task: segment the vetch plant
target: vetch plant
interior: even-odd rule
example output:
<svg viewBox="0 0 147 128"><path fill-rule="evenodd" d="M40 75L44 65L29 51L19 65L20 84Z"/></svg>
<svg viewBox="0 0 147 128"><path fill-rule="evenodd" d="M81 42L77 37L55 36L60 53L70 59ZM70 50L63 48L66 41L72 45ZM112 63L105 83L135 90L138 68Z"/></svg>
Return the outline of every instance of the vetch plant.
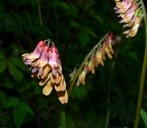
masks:
<svg viewBox="0 0 147 128"><path fill-rule="evenodd" d="M75 85L79 86L81 84L85 85L85 80L87 72L92 72L93 75L95 72L95 67L97 67L100 65L104 66L104 62L103 62L106 58L106 54L110 59L112 58L112 54L114 54L114 51L112 47L112 40L113 34L112 32L108 32L96 45L90 52L86 57L80 67L72 77L70 84L70 86L67 95L66 84L64 77L62 73L62 69L61 62L58 51L54 43L50 40L39 41L33 52L29 53L26 53L22 55L23 59L25 65L29 65L30 66L31 76L33 78L37 77L40 80L39 85L44 87L42 91L43 94L47 96L50 94L53 88L54 87L57 93L59 101L63 104L67 103L68 101L68 96L78 76L77 84ZM64 106L61 106L61 128L65 128L65 110Z"/></svg>

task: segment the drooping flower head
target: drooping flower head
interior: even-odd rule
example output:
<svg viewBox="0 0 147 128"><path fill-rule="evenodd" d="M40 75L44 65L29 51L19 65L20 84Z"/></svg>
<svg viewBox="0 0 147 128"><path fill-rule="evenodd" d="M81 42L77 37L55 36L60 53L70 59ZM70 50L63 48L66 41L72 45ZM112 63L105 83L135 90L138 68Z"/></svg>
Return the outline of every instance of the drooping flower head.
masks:
<svg viewBox="0 0 147 128"><path fill-rule="evenodd" d="M114 10L117 10L114 12L118 14L119 15L117 16L122 18L119 23L126 23L123 26L123 28L128 27L130 27L130 29L125 31L123 34L127 34L126 35L127 38L132 37L134 37L137 33L139 27L143 16L143 13L141 7L138 6L141 4L137 3L137 0L124 0L122 1L118 0L114 0L116 3L116 7L114 7Z"/></svg>
<svg viewBox="0 0 147 128"><path fill-rule="evenodd" d="M50 94L53 88L54 87L57 93L58 98L61 103L64 104L68 102L68 96L66 88L66 83L64 77L62 73L62 68L60 59L58 51L54 43L49 40L44 40L46 41L40 41L32 53L27 53L22 55L24 63L24 64L32 66L31 67L30 69L32 74L31 75L33 78L36 77L41 80L40 81L39 84L40 86L44 86L42 93L47 96Z"/></svg>

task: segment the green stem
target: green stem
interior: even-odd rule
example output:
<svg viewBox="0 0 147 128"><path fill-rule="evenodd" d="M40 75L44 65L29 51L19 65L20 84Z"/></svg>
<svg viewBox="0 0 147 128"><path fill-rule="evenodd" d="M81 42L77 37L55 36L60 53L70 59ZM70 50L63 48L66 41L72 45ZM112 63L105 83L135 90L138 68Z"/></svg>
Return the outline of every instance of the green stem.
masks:
<svg viewBox="0 0 147 128"><path fill-rule="evenodd" d="M146 70L147 62L146 63L147 55L147 21L146 10L144 4L142 0L140 0L141 5L143 12L144 16L145 30L145 48L144 59L143 63L141 76L140 85L138 97L138 102L137 106L136 115L135 119L134 128L138 128L140 116L141 107L143 94L143 91L145 79Z"/></svg>
<svg viewBox="0 0 147 128"><path fill-rule="evenodd" d="M106 37L107 36L109 32L106 34L105 35L93 48L89 53L88 55L87 53L87 55L82 63L79 68L74 75L74 77L72 81L70 82L70 86L68 90L68 95L69 95L72 89L74 84L75 84L77 78L83 67L85 63L96 49Z"/></svg>
<svg viewBox="0 0 147 128"><path fill-rule="evenodd" d="M61 127L62 128L66 128L66 120L65 109L65 105L63 105L65 104L61 105L60 115Z"/></svg>
<svg viewBox="0 0 147 128"><path fill-rule="evenodd" d="M37 0L38 8L38 13L39 17L40 25L43 25L43 22L42 17L40 4L40 0Z"/></svg>

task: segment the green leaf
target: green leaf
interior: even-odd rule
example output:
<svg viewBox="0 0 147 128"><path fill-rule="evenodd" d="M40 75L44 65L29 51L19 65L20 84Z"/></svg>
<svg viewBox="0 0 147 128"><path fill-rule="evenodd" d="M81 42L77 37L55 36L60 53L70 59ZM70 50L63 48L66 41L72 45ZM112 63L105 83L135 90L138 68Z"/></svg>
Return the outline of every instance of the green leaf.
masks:
<svg viewBox="0 0 147 128"><path fill-rule="evenodd" d="M78 10L77 6L73 5L75 4L70 4L72 16L75 17L77 16Z"/></svg>
<svg viewBox="0 0 147 128"><path fill-rule="evenodd" d="M9 109L15 107L17 107L19 103L19 99L14 97L9 97L8 100L3 106L4 109Z"/></svg>
<svg viewBox="0 0 147 128"><path fill-rule="evenodd" d="M20 81L22 81L23 77L23 75L17 67L10 61L8 64L9 71L12 76L13 76L15 80Z"/></svg>
<svg viewBox="0 0 147 128"><path fill-rule="evenodd" d="M18 108L15 108L13 111L13 119L14 123L16 126L16 128L20 128L24 121L26 116L26 111L23 110Z"/></svg>
<svg viewBox="0 0 147 128"><path fill-rule="evenodd" d="M90 43L90 38L88 34L85 32L80 32L78 36L79 39L81 43L82 49L89 41Z"/></svg>
<svg viewBox="0 0 147 128"><path fill-rule="evenodd" d="M95 32L89 27L83 27L83 31L85 31L91 35L92 36L96 38L97 38L97 36Z"/></svg>
<svg viewBox="0 0 147 128"><path fill-rule="evenodd" d="M0 72L1 74L4 70L5 72L6 66L6 62L4 61L0 61Z"/></svg>
<svg viewBox="0 0 147 128"><path fill-rule="evenodd" d="M142 108L140 113L142 118L144 122L146 127L147 127L147 114Z"/></svg>
<svg viewBox="0 0 147 128"><path fill-rule="evenodd" d="M67 3L63 2L61 2L57 5L64 9L70 9L70 7Z"/></svg>
<svg viewBox="0 0 147 128"><path fill-rule="evenodd" d="M10 58L9 60L14 64L20 68L24 70L25 69L25 65L23 63L22 58L14 57L15 56L11 57Z"/></svg>
<svg viewBox="0 0 147 128"><path fill-rule="evenodd" d="M75 88L73 89L75 94L78 99L83 99L87 94L87 88L86 88L82 86L77 87L79 88Z"/></svg>
<svg viewBox="0 0 147 128"><path fill-rule="evenodd" d="M92 17L98 21L101 25L104 25L103 19L98 15L92 15Z"/></svg>
<svg viewBox="0 0 147 128"><path fill-rule="evenodd" d="M74 21L71 21L69 26L75 28L79 29L80 28L81 28L80 24Z"/></svg>
<svg viewBox="0 0 147 128"><path fill-rule="evenodd" d="M21 102L18 106L19 108L34 116L34 114L29 104L25 103L26 102Z"/></svg>

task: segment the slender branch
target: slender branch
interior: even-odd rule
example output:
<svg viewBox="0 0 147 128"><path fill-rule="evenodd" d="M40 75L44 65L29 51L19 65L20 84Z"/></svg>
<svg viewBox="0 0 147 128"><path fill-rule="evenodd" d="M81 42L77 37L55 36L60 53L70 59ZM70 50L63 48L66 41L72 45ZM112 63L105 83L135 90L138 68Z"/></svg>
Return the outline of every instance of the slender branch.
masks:
<svg viewBox="0 0 147 128"><path fill-rule="evenodd" d="M135 119L134 128L138 128L140 116L141 107L143 94L143 91L145 79L146 70L147 64L147 19L146 10L144 5L143 0L140 0L141 5L143 12L144 16L145 30L145 50L143 63L141 76L140 85L138 97L138 102L137 106L136 115Z"/></svg>
<svg viewBox="0 0 147 128"><path fill-rule="evenodd" d="M37 0L38 8L38 13L39 17L40 25L43 25L43 22L42 17L40 4L40 0Z"/></svg>
<svg viewBox="0 0 147 128"><path fill-rule="evenodd" d="M68 90L68 95L69 95L73 87L73 85L74 85L76 80L84 65L86 61L87 61L94 51L94 49L95 51L97 47L98 47L108 34L109 33L105 34L105 35L93 48L89 53L88 55L87 53L87 55L82 63L74 76L73 80L70 82L70 86Z"/></svg>

